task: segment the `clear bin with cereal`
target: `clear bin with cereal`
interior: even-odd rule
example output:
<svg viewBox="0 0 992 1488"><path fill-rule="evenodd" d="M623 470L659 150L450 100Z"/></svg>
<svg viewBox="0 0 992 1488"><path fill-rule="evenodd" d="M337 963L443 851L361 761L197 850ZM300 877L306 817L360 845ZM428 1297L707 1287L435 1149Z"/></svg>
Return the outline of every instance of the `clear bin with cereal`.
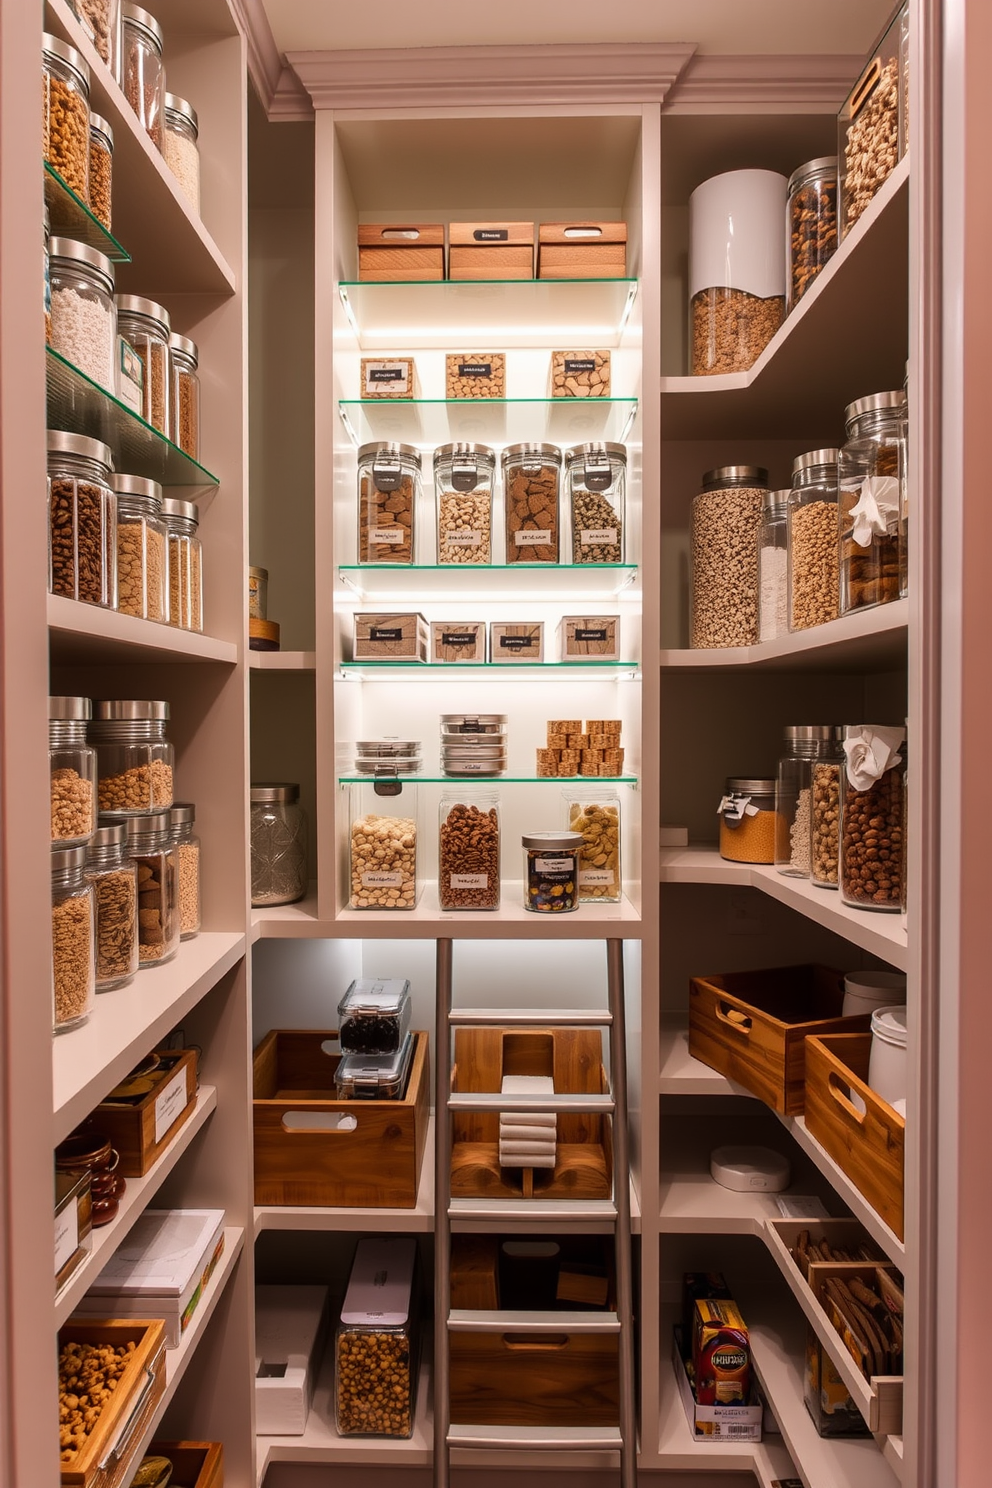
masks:
<svg viewBox="0 0 992 1488"><path fill-rule="evenodd" d="M78 51L55 36L45 33L42 37L43 100L43 156L83 203L88 203L89 167L89 119L90 73L87 63Z"/></svg>
<svg viewBox="0 0 992 1488"><path fill-rule="evenodd" d="M362 445L358 452L358 481L359 563L410 564L414 562L416 509L421 495L421 455L413 446L391 442L376 442Z"/></svg>
<svg viewBox="0 0 992 1488"><path fill-rule="evenodd" d="M114 267L110 259L95 249L69 238L53 237L49 243L52 328L51 347L92 381L111 393L116 391L117 341L117 322L114 298Z"/></svg>
<svg viewBox="0 0 992 1488"><path fill-rule="evenodd" d="M489 911L498 909L500 904L500 825L499 794L493 791L448 791L442 794L439 811L439 857L438 890L440 909L445 910Z"/></svg>
<svg viewBox="0 0 992 1488"><path fill-rule="evenodd" d="M178 851L171 838L169 810L163 810L140 816L132 816L127 820L128 842L127 852L137 868L139 968L163 964L173 959L179 951L180 936Z"/></svg>
<svg viewBox="0 0 992 1488"><path fill-rule="evenodd" d="M167 437L170 431L170 382L169 369L171 322L169 311L155 301L132 295L118 295L116 300L118 332L139 357L143 368L143 382L141 416Z"/></svg>
<svg viewBox="0 0 992 1488"><path fill-rule="evenodd" d="M624 558L624 516L627 452L624 444L597 442L569 448L564 455L570 514L571 542L571 560L573 564L621 564Z"/></svg>
<svg viewBox="0 0 992 1488"><path fill-rule="evenodd" d="M51 805L51 843L58 847L85 844L95 832L97 823L97 772L96 751L86 743L87 725L92 716L92 703L88 697L52 696L49 700L49 749Z"/></svg>
<svg viewBox="0 0 992 1488"><path fill-rule="evenodd" d="M895 601L900 597L902 557L901 520L905 501L907 433L905 393L898 389L857 400L845 409L846 441L839 453L838 468L840 515L840 606L842 614Z"/></svg>
<svg viewBox="0 0 992 1488"><path fill-rule="evenodd" d="M306 895L308 884L307 818L299 802L300 788L296 782L252 782L250 789L250 897L253 908L295 903Z"/></svg>
<svg viewBox="0 0 992 1488"><path fill-rule="evenodd" d="M811 770L811 847L810 880L815 887L836 890L839 885L840 819L840 797L841 777L845 758L842 742L822 744Z"/></svg>
<svg viewBox="0 0 992 1488"><path fill-rule="evenodd" d="M202 914L201 903L200 840L194 831L195 806L192 802L174 803L170 810L170 840L177 852L180 937L183 941L194 938L200 933Z"/></svg>
<svg viewBox="0 0 992 1488"><path fill-rule="evenodd" d="M372 786L354 785L351 790L350 871L350 908L360 910L383 911L412 911L416 908L417 886L417 792L415 787L404 783L397 794L382 794Z"/></svg>
<svg viewBox="0 0 992 1488"><path fill-rule="evenodd" d="M163 515L162 488L157 482L128 474L119 474L111 478L117 501L117 539L118 611L157 622L169 622L169 596L167 582L167 548L166 527Z"/></svg>
<svg viewBox="0 0 992 1488"><path fill-rule="evenodd" d="M457 443L443 446L435 450L433 464L437 511L437 564L489 565L492 560L492 535L496 461L496 452L485 444Z"/></svg>
<svg viewBox="0 0 992 1488"><path fill-rule="evenodd" d="M162 151L164 159L196 214L200 215L200 159L198 141L198 119L196 111L188 101L167 91L164 95L163 114Z"/></svg>
<svg viewBox="0 0 992 1488"><path fill-rule="evenodd" d="M728 861L772 865L774 861L776 833L775 793L776 781L770 778L729 777L726 782L726 790L718 808L720 820L719 843L720 856Z"/></svg>
<svg viewBox="0 0 992 1488"><path fill-rule="evenodd" d="M788 633L788 535L787 502L790 491L786 490L764 492L761 522L758 532L758 569L759 609L758 642L763 643L780 638Z"/></svg>
<svg viewBox="0 0 992 1488"><path fill-rule="evenodd" d="M831 447L807 452L793 461L792 487L788 497L788 629L793 632L815 627L837 618L839 604L838 518L838 451Z"/></svg>
<svg viewBox="0 0 992 1488"><path fill-rule="evenodd" d="M775 867L784 875L803 878L810 877L812 830L812 770L822 749L835 749L842 738L843 730L838 727L823 725L819 726L790 726L785 729L786 754L779 761L775 795L776 834L775 839Z"/></svg>
<svg viewBox="0 0 992 1488"><path fill-rule="evenodd" d="M335 1421L339 1436L412 1437L419 1361L415 1298L416 1242L412 1237L365 1238L358 1242L335 1342Z"/></svg>
<svg viewBox="0 0 992 1488"><path fill-rule="evenodd" d="M198 370L198 348L195 341L172 332L169 339L170 391L169 405L171 422L170 437L173 443L194 460L200 461L200 382Z"/></svg>
<svg viewBox="0 0 992 1488"><path fill-rule="evenodd" d="M727 172L707 180L694 190L689 201L689 288L691 319L691 371L694 375L736 373L752 367L784 319L787 274L785 229L787 178L772 171L751 169Z"/></svg>
<svg viewBox="0 0 992 1488"><path fill-rule="evenodd" d="M100 57L116 77L120 50L120 0L70 0L70 6L86 33L91 39Z"/></svg>
<svg viewBox="0 0 992 1488"><path fill-rule="evenodd" d="M581 834L582 844L579 850L578 877L579 903L618 902L622 899L621 841L621 816L619 794L614 790L572 788L563 789L567 830Z"/></svg>
<svg viewBox="0 0 992 1488"><path fill-rule="evenodd" d="M155 17L148 11L125 0L122 7L122 85L127 101L156 147L161 151L163 140L165 87L164 45L162 29Z"/></svg>
<svg viewBox="0 0 992 1488"><path fill-rule="evenodd" d="M139 966L137 868L128 853L128 831L125 823L108 822L98 827L87 848L85 872L94 892L95 926L96 990L101 993L124 986L134 978Z"/></svg>
<svg viewBox="0 0 992 1488"><path fill-rule="evenodd" d="M559 563L559 490L562 455L558 446L540 443L521 443L508 446L502 451L506 540L505 563Z"/></svg>
<svg viewBox="0 0 992 1488"><path fill-rule="evenodd" d="M88 202L91 211L108 232L112 232L112 190L114 139L112 127L105 119L92 112L89 119L89 169Z"/></svg>
<svg viewBox="0 0 992 1488"><path fill-rule="evenodd" d="M905 799L906 730L870 724L846 727L843 747L845 759L841 774L840 880L843 903L856 907L878 911L900 912L906 904Z"/></svg>
<svg viewBox="0 0 992 1488"><path fill-rule="evenodd" d="M705 472L701 491L693 501L691 523L691 595L690 646L695 649L750 646L756 642L758 629L758 533L768 481L767 470L754 466L724 466Z"/></svg>
<svg viewBox="0 0 992 1488"><path fill-rule="evenodd" d="M826 156L809 161L793 173L788 184L789 268L787 313L791 313L836 249L838 241L837 208L838 161L836 156Z"/></svg>
<svg viewBox="0 0 992 1488"><path fill-rule="evenodd" d="M108 700L95 702L93 719L89 728L89 739L97 748L99 773L98 788L100 814L126 817L162 811L172 806L174 790L174 748L165 735L170 713L169 702L150 700Z"/></svg>
<svg viewBox="0 0 992 1488"><path fill-rule="evenodd" d="M117 604L116 497L111 486L113 455L108 445L84 436L51 430L47 431L48 502L49 506L49 563L48 590L53 594L113 609Z"/></svg>
<svg viewBox="0 0 992 1488"><path fill-rule="evenodd" d="M86 847L77 847L54 849L51 854L53 1023L55 1033L63 1033L84 1023L92 1010L95 998L94 907L93 889L85 876Z"/></svg>
<svg viewBox="0 0 992 1488"><path fill-rule="evenodd" d="M884 31L869 60L838 113L838 156L840 171L840 238L844 237L855 224L890 174L904 151L903 99L907 81L901 61L902 39L909 4L903 4Z"/></svg>
<svg viewBox="0 0 992 1488"><path fill-rule="evenodd" d="M195 632L203 631L202 563L201 544L198 536L199 510L195 502L167 498L162 501L162 514L166 535L166 557L168 600L168 620L171 625Z"/></svg>

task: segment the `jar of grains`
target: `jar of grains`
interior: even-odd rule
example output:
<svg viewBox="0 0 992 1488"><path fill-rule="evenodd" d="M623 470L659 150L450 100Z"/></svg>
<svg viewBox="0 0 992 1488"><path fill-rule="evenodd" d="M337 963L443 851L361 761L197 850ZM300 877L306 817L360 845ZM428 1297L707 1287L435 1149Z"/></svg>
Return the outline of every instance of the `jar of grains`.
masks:
<svg viewBox="0 0 992 1488"><path fill-rule="evenodd" d="M52 955L54 1031L60 1034L84 1023L92 1009L95 997L94 922L93 890L85 876L86 847L79 846L54 850L51 854L52 909Z"/></svg>
<svg viewBox="0 0 992 1488"><path fill-rule="evenodd" d="M841 237L846 236L895 166L903 150L900 121L907 80L901 64L901 31L908 8L906 4L892 21L874 49L865 68L838 113L838 152L841 169L840 192Z"/></svg>
<svg viewBox="0 0 992 1488"><path fill-rule="evenodd" d="M49 587L50 593L114 609L117 603L116 498L111 487L112 453L108 446L99 441L51 429L47 433L47 453L49 516Z"/></svg>
<svg viewBox="0 0 992 1488"><path fill-rule="evenodd" d="M811 866L812 773L814 763L825 745L835 750L842 738L842 728L830 726L792 726L785 729L787 752L779 762L775 796L776 835L775 846L775 864L779 872L788 876L809 878Z"/></svg>
<svg viewBox="0 0 992 1488"><path fill-rule="evenodd" d="M421 493L421 455L412 445L388 442L376 442L361 446L358 452L359 518L359 562L364 563L412 564L414 560L416 507Z"/></svg>
<svg viewBox="0 0 992 1488"><path fill-rule="evenodd" d="M151 13L125 0L122 7L122 82L127 101L157 148L161 151L164 121L165 77L163 34L159 23Z"/></svg>
<svg viewBox="0 0 992 1488"><path fill-rule="evenodd" d="M89 117L89 191L88 202L91 211L108 233L112 231L112 185L114 138L110 124L98 114L91 113Z"/></svg>
<svg viewBox="0 0 992 1488"><path fill-rule="evenodd" d="M837 449L826 448L807 452L793 462L793 481L788 500L788 531L789 629L793 632L814 627L837 618L839 602Z"/></svg>
<svg viewBox="0 0 992 1488"><path fill-rule="evenodd" d="M174 803L169 812L171 841L176 848L178 857L178 880L180 935L181 940L193 939L201 930L200 845L200 840L194 833L195 805L191 803Z"/></svg>
<svg viewBox="0 0 992 1488"><path fill-rule="evenodd" d="M837 155L823 157L807 162L793 173L788 182L789 270L787 314L792 310L837 248Z"/></svg>
<svg viewBox="0 0 992 1488"><path fill-rule="evenodd" d="M140 816L132 816L127 820L128 854L137 867L139 961L140 968L162 964L173 959L178 952L180 939L178 851L171 838L169 810L163 810Z"/></svg>
<svg viewBox="0 0 992 1488"><path fill-rule="evenodd" d="M847 613L898 599L900 590L900 520L906 476L907 435L904 392L900 390L872 395L849 405L845 412L847 438L839 454L838 466L840 515L840 589L841 613Z"/></svg>
<svg viewBox="0 0 992 1488"><path fill-rule="evenodd" d="M202 596L202 564L201 545L198 537L199 511L196 503L166 497L162 503L162 515L166 531L168 588L169 593L168 618L170 624L196 632L203 631Z"/></svg>
<svg viewBox="0 0 992 1488"><path fill-rule="evenodd" d="M588 443L564 451L571 517L571 560L573 564L621 564L624 557L624 512L627 453L625 445L616 443Z"/></svg>
<svg viewBox="0 0 992 1488"><path fill-rule="evenodd" d="M96 753L86 742L87 725L92 715L92 703L87 697L49 697L49 736L51 815L51 840L54 847L84 844L92 837L97 825L97 768Z"/></svg>
<svg viewBox="0 0 992 1488"><path fill-rule="evenodd" d="M299 785L294 783L253 783L250 789L250 838L251 904L256 907L293 903L304 897L308 888L307 821L299 802Z"/></svg>
<svg viewBox="0 0 992 1488"><path fill-rule="evenodd" d="M88 201L89 161L89 116L90 74L88 65L76 49L52 35L45 33L42 38L43 94L43 157L84 204Z"/></svg>
<svg viewBox="0 0 992 1488"><path fill-rule="evenodd" d="M198 350L196 342L172 332L169 339L170 367L170 410L172 442L193 460L200 461L200 383L198 371Z"/></svg>
<svg viewBox="0 0 992 1488"><path fill-rule="evenodd" d="M787 274L784 230L787 178L767 170L748 169L726 172L700 184L691 195L689 206L689 292L691 307L692 374L721 374L748 370L783 322Z"/></svg>
<svg viewBox="0 0 992 1488"><path fill-rule="evenodd" d="M758 532L759 642L772 641L788 633L787 539L787 508L788 490L765 492L763 499L761 521Z"/></svg>
<svg viewBox="0 0 992 1488"><path fill-rule="evenodd" d="M51 290L50 261L50 213L47 203L44 207L43 228L43 243L44 305L46 345L51 345L52 337Z"/></svg>
<svg viewBox="0 0 992 1488"><path fill-rule="evenodd" d="M521 443L508 446L502 452L505 518L505 563L559 563L559 485L562 453L555 445L537 443Z"/></svg>
<svg viewBox="0 0 992 1488"><path fill-rule="evenodd" d="M845 756L841 787L841 822L840 877L842 897L845 904L865 909L898 912L905 906L906 883L905 878L905 729L862 725L846 727L843 747Z"/></svg>
<svg viewBox="0 0 992 1488"><path fill-rule="evenodd" d="M85 31L92 41L100 57L116 77L120 50L120 0L70 0L71 8Z"/></svg>
<svg viewBox="0 0 992 1488"><path fill-rule="evenodd" d="M775 844L775 780L766 778L731 777L726 780L726 792L719 805L720 827L719 851L721 857L729 861L769 865L774 862Z"/></svg>
<svg viewBox="0 0 992 1488"><path fill-rule="evenodd" d="M434 476L437 510L437 564L489 565L492 560L492 524L496 461L495 451L483 444L459 443L441 446L434 452Z"/></svg>
<svg viewBox="0 0 992 1488"><path fill-rule="evenodd" d="M758 628L757 538L768 481L767 470L754 466L727 466L708 471L703 477L702 490L693 501L691 524L691 555L692 583L690 645L695 649L746 646L756 643Z"/></svg>
<svg viewBox="0 0 992 1488"><path fill-rule="evenodd" d="M351 881L350 906L356 910L412 911L415 907L417 887L416 874L417 837L416 787L402 786L398 794L372 798L371 788L353 786L351 796L352 811L350 859ZM374 805L374 810L363 809L366 801Z"/></svg>
<svg viewBox="0 0 992 1488"><path fill-rule="evenodd" d="M579 902L619 902L622 897L620 813L619 795L609 789L569 787L563 790L568 830L580 834L582 841L579 851L578 874Z"/></svg>
<svg viewBox="0 0 992 1488"><path fill-rule="evenodd" d="M159 622L169 621L168 594L166 583L166 529L162 513L162 487L156 482L132 475L120 474L112 477L117 503L118 606L120 612Z"/></svg>
<svg viewBox="0 0 992 1488"><path fill-rule="evenodd" d="M167 701L129 700L96 701L88 736L97 749L99 774L98 795L100 812L117 818L167 810L174 801L174 748L164 735L171 710Z"/></svg>
<svg viewBox="0 0 992 1488"><path fill-rule="evenodd" d="M497 910L500 904L500 822L498 793L485 791L450 791L442 794L439 812L439 861L438 890L441 910Z"/></svg>
<svg viewBox="0 0 992 1488"><path fill-rule="evenodd" d="M523 908L535 913L550 914L573 912L579 907L578 877L579 857L583 844L582 833L577 831L540 831L522 836L524 879Z"/></svg>
<svg viewBox="0 0 992 1488"><path fill-rule="evenodd" d="M117 295L118 332L136 353L142 362L143 378L141 416L167 437L170 431L170 402L169 347L171 328L169 312L156 302L134 295Z"/></svg>
<svg viewBox="0 0 992 1488"><path fill-rule="evenodd" d="M117 329L114 296L114 269L110 259L95 249L71 239L55 237L50 240L50 264L52 311L52 348L102 388L112 392L116 391L116 353Z"/></svg>
<svg viewBox="0 0 992 1488"><path fill-rule="evenodd" d="M96 991L103 992L123 986L132 980L139 967L137 869L128 852L128 834L126 824L111 822L99 826L88 847L86 858L86 877L93 887L95 900Z"/></svg>
<svg viewBox="0 0 992 1488"><path fill-rule="evenodd" d="M844 758L842 741L822 741L811 769L811 846L810 881L814 886L837 890L839 879L840 819L840 784Z"/></svg>
<svg viewBox="0 0 992 1488"><path fill-rule="evenodd" d="M200 214L200 159L198 143L198 120L196 112L190 103L177 95L166 92L164 98L162 147L163 156L184 194L198 215Z"/></svg>

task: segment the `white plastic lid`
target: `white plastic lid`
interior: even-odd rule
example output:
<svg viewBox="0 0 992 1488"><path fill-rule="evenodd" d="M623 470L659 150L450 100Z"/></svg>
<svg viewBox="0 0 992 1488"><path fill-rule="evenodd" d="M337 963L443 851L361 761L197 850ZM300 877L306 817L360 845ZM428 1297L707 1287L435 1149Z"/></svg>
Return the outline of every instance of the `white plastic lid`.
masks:
<svg viewBox="0 0 992 1488"><path fill-rule="evenodd" d="M689 296L712 287L737 288L763 299L786 294L786 227L787 177L776 172L752 169L722 173L699 185L690 197L690 245Z"/></svg>
<svg viewBox="0 0 992 1488"><path fill-rule="evenodd" d="M897 1047L905 1048L907 1043L907 1011L904 1005L880 1008L872 1013L871 1028L873 1037Z"/></svg>
<svg viewBox="0 0 992 1488"><path fill-rule="evenodd" d="M404 1326L409 1319L416 1248L416 1240L404 1237L393 1239L362 1239L358 1244L341 1315L341 1323L345 1326Z"/></svg>
<svg viewBox="0 0 992 1488"><path fill-rule="evenodd" d="M889 1000L886 1006L894 1005L896 1000L905 1001L907 980L906 973L869 970L861 970L844 975L845 992L849 995L866 1000L877 999L880 992L889 993Z"/></svg>
<svg viewBox="0 0 992 1488"><path fill-rule="evenodd" d="M720 1185L735 1191L780 1191L788 1187L791 1180L791 1165L784 1155L767 1147L755 1145L727 1145L716 1149L711 1153L710 1164L711 1177Z"/></svg>

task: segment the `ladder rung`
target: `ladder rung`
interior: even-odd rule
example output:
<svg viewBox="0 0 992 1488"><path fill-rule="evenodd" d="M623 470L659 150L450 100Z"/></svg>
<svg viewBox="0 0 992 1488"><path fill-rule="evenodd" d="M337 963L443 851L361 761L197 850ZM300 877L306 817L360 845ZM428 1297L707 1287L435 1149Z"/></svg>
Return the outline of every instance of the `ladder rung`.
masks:
<svg viewBox="0 0 992 1488"><path fill-rule="evenodd" d="M516 1332L533 1335L616 1333L620 1331L619 1316L614 1312L568 1311L503 1311L452 1309L448 1317L449 1332L466 1333L502 1334Z"/></svg>
<svg viewBox="0 0 992 1488"><path fill-rule="evenodd" d="M547 1026L605 1027L612 1023L612 1015L605 1010L514 1009L459 1008L451 1010L450 1019L451 1025L479 1026L524 1027L536 1025Z"/></svg>
<svg viewBox="0 0 992 1488"><path fill-rule="evenodd" d="M576 1114L608 1113L614 1111L614 1102L611 1095L579 1094L568 1094L512 1096L491 1092L487 1093L454 1093L449 1097L448 1106L453 1111L544 1113L558 1112Z"/></svg>
<svg viewBox="0 0 992 1488"><path fill-rule="evenodd" d="M581 1451L604 1450L619 1451L623 1444L619 1427L572 1426L552 1427L495 1425L490 1426L454 1425L449 1428L447 1439L449 1446L482 1449L510 1449L516 1447L529 1450L570 1450Z"/></svg>
<svg viewBox="0 0 992 1488"><path fill-rule="evenodd" d="M499 1223L518 1221L536 1222L595 1221L614 1223L616 1219L616 1208L612 1200L545 1199L538 1197L531 1199L516 1198L504 1199L486 1199L458 1198L450 1200L449 1217L453 1220L477 1219Z"/></svg>

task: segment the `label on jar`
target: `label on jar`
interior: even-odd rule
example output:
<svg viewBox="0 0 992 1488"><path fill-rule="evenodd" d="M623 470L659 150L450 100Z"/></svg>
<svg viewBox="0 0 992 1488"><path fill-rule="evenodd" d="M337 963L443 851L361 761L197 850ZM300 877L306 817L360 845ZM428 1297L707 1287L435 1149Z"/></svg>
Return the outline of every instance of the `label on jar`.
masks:
<svg viewBox="0 0 992 1488"><path fill-rule="evenodd" d="M400 384L405 390L408 386L409 369L407 364L383 363L371 363L366 366L365 373L365 388L367 392L373 391L379 386L386 384Z"/></svg>
<svg viewBox="0 0 992 1488"><path fill-rule="evenodd" d="M143 401L144 366L139 354L123 338L119 336L119 364L118 395L121 402L140 415L142 411Z"/></svg>
<svg viewBox="0 0 992 1488"><path fill-rule="evenodd" d="M462 377L471 377L492 378L492 362L463 362L458 364L458 374Z"/></svg>
<svg viewBox="0 0 992 1488"><path fill-rule="evenodd" d="M564 371L566 375L591 372L595 371L596 367L595 359L591 358L584 358L578 359L564 358Z"/></svg>
<svg viewBox="0 0 992 1488"><path fill-rule="evenodd" d="M537 872L543 874L573 873L574 869L574 860L568 857L560 858L545 858L536 858L534 865Z"/></svg>
<svg viewBox="0 0 992 1488"><path fill-rule="evenodd" d="M78 1248L78 1215L77 1202L74 1197L60 1214L55 1215L54 1228L55 1271L56 1277Z"/></svg>
<svg viewBox="0 0 992 1488"><path fill-rule="evenodd" d="M585 869L580 871L578 876L579 884L583 886L614 886L614 875L612 870L606 869Z"/></svg>
<svg viewBox="0 0 992 1488"><path fill-rule="evenodd" d="M464 874L450 873L449 878L450 889L489 889L489 879L487 874Z"/></svg>
<svg viewBox="0 0 992 1488"><path fill-rule="evenodd" d="M477 547L481 546L483 539L482 531L470 530L468 531L444 532L443 541L446 546L465 547Z"/></svg>
<svg viewBox="0 0 992 1488"><path fill-rule="evenodd" d="M187 1072L184 1066L166 1085L156 1099L154 1110L155 1132L155 1142L160 1143L187 1105Z"/></svg>
<svg viewBox="0 0 992 1488"><path fill-rule="evenodd" d="M581 629L577 628L574 633L574 638L576 642L585 641L607 642L608 638L607 629L603 627L593 629L587 628Z"/></svg>
<svg viewBox="0 0 992 1488"><path fill-rule="evenodd" d="M599 545L615 545L617 541L617 528L608 529L580 529L580 542L582 546Z"/></svg>
<svg viewBox="0 0 992 1488"><path fill-rule="evenodd" d="M441 636L442 644L448 646L470 646L474 648L477 643L478 637L475 632L456 632L442 631Z"/></svg>
<svg viewBox="0 0 992 1488"><path fill-rule="evenodd" d="M473 231L473 237L475 241L486 242L507 242L509 239L509 228L478 228Z"/></svg>
<svg viewBox="0 0 992 1488"><path fill-rule="evenodd" d="M552 544L552 534L550 530L520 530L513 535L516 547L537 546L544 546Z"/></svg>
<svg viewBox="0 0 992 1488"><path fill-rule="evenodd" d="M372 528L369 532L369 542L373 544L402 544L407 538L407 530L402 527L391 527L389 528Z"/></svg>
<svg viewBox="0 0 992 1488"><path fill-rule="evenodd" d="M496 640L496 645L500 650L517 651L533 647L536 639L532 636L498 636Z"/></svg>
<svg viewBox="0 0 992 1488"><path fill-rule="evenodd" d="M362 874L361 881L364 887L398 888L403 886L403 874L399 871L371 871Z"/></svg>
<svg viewBox="0 0 992 1488"><path fill-rule="evenodd" d="M402 628L398 627L385 628L375 627L370 627L369 636L370 641L400 641L404 638Z"/></svg>

